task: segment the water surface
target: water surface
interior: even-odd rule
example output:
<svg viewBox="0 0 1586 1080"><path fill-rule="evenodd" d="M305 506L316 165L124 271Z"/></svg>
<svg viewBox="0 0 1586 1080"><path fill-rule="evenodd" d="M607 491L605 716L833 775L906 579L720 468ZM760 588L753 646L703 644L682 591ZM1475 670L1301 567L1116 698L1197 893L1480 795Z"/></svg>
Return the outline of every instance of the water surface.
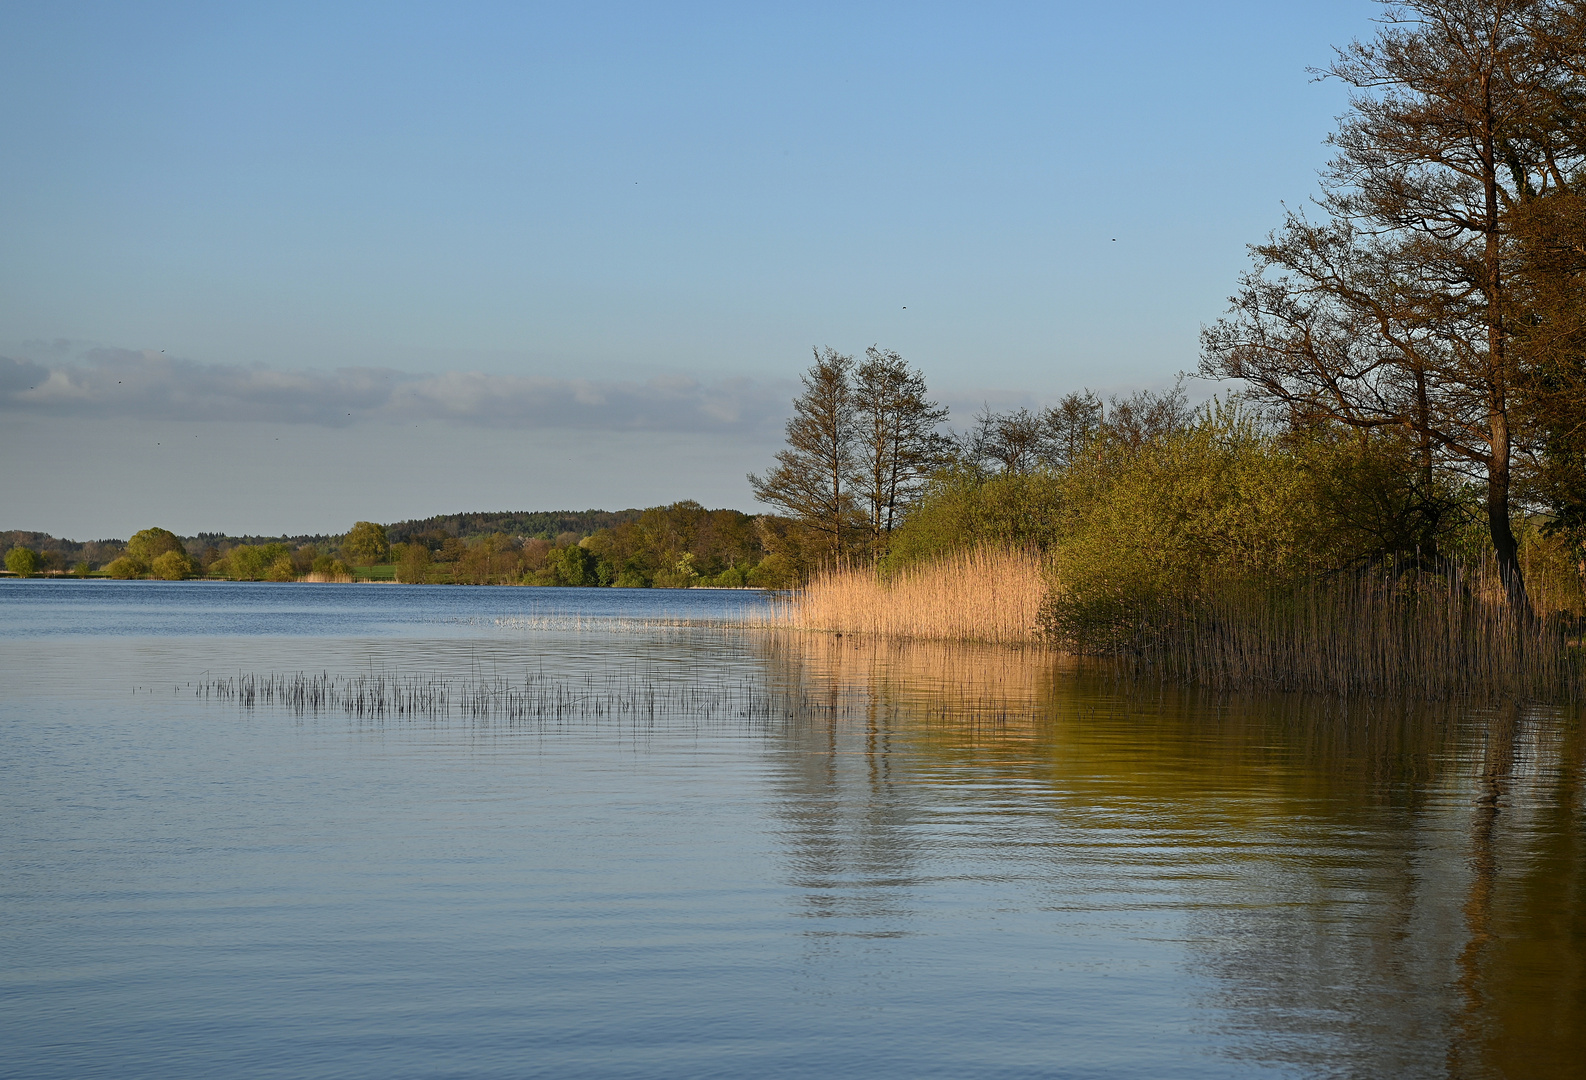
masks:
<svg viewBox="0 0 1586 1080"><path fill-rule="evenodd" d="M0 1074L31 1077L986 1076L998 1077L1569 1076L1586 1060L1586 905L1581 726L1570 713L1207 696L1121 687L1043 653L938 648L882 649L849 639L771 638L713 627L764 601L753 593L2 581L0 598ZM721 708L527 719L313 715L194 696L207 678L249 671L556 680L595 694L648 686L697 687Z"/></svg>

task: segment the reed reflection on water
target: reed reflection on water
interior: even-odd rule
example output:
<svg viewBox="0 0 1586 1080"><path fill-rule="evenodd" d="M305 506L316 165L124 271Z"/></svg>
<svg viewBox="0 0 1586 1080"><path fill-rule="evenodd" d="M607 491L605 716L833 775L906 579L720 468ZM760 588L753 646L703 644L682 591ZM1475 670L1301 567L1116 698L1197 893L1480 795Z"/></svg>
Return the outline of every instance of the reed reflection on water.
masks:
<svg viewBox="0 0 1586 1080"><path fill-rule="evenodd" d="M335 603L394 609L396 592L272 592L271 635L309 606L320 636L249 636L205 613L205 593L168 617L180 635L37 635L7 629L0 734L0 1073L33 1076L829 1075L1569 1077L1586 1057L1586 870L1582 725L1572 712L1215 695L1130 684L1037 649L878 645L863 639L590 621L513 623L523 590L486 596L502 613L459 631L457 595L444 594L444 634L423 634L422 610L385 623ZM409 712L346 709L348 699L196 697L204 679L239 681L250 673L276 680L473 688ZM482 707L476 690L520 686L515 708Z"/></svg>
<svg viewBox="0 0 1586 1080"><path fill-rule="evenodd" d="M1299 1068L1307 1075L1571 1076L1586 1073L1586 825L1581 799L1586 742L1577 716L1557 711L1275 697L1238 698L1124 684L1042 651L922 644L891 646L851 637L782 637L764 650L768 666L841 719L788 727L785 737L798 750L786 775L798 873L813 915L844 908L880 916L902 910L895 886L925 877L919 825L947 814L964 827L954 839L954 863L1027 878L1050 910L1184 908L1188 962L1209 980L1202 997L1240 1058Z"/></svg>

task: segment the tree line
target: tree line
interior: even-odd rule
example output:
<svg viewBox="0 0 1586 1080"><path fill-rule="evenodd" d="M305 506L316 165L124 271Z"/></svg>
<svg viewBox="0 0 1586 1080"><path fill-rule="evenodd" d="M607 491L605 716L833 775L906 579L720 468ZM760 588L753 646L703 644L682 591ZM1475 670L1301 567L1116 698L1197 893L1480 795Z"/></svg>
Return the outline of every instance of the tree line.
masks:
<svg viewBox="0 0 1586 1080"><path fill-rule="evenodd" d="M1227 315L1203 332L1202 374L1239 381L1291 429L1344 429L1362 440L1394 444L1418 469L1412 500L1423 553L1437 553L1448 504L1444 476L1479 485L1486 530L1499 571L1517 608L1527 605L1515 515L1544 512L1550 530L1579 540L1586 517L1586 208L1586 7L1566 0L1413 0L1385 5L1376 37L1344 47L1318 74L1351 87L1350 108L1329 140L1335 152L1311 209L1292 211L1266 241L1252 247L1253 266L1241 279Z"/></svg>
<svg viewBox="0 0 1586 1080"><path fill-rule="evenodd" d="M1106 512L1090 495L1173 448L1217 472L1228 463L1195 441L1209 432L1265 462L1257 471L1311 495L1305 506L1281 498L1292 519L1267 518L1274 536L1309 530L1335 569L1384 557L1435 568L1454 558L1492 558L1515 611L1530 612L1525 553L1546 547L1586 573L1586 5L1559 0L1413 0L1384 4L1377 35L1342 49L1318 75L1352 87L1350 107L1329 140L1334 151L1317 198L1258 244L1223 317L1203 329L1199 375L1228 384L1236 396L1199 412L1188 408L1182 389L1103 402L1089 390L1071 393L1046 410L982 411L962 434L947 432L922 376L893 354L872 347L861 362L830 349L817 350L773 469L749 478L758 499L785 510L830 559L859 554L894 562L940 546L923 534L971 539L982 520L986 538L1073 536L1085 514ZM1153 475L1187 487L1157 495L1163 505L1200 489L1206 503L1230 496L1209 477L1174 468ZM1203 536L1202 558L1225 558L1210 536Z"/></svg>

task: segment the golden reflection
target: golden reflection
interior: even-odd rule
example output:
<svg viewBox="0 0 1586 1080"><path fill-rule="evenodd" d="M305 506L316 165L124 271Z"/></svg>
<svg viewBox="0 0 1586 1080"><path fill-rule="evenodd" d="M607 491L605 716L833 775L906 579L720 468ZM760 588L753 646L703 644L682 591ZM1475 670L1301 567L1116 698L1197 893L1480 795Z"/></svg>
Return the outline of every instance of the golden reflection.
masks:
<svg viewBox="0 0 1586 1080"><path fill-rule="evenodd" d="M845 916L846 933L913 933L913 884L929 878L947 836L955 859L1019 878L1042 908L1136 910L1154 905L1181 913L1185 964L1212 981L1203 1005L1250 1059L1353 1075L1576 1076L1586 1058L1586 830L1581 793L1586 737L1575 713L1276 696L1237 697L1121 682L1100 669L1042 650L788 634L763 643L772 678L805 706L781 736L789 866L812 917ZM921 827L947 818L955 829L940 835Z"/></svg>

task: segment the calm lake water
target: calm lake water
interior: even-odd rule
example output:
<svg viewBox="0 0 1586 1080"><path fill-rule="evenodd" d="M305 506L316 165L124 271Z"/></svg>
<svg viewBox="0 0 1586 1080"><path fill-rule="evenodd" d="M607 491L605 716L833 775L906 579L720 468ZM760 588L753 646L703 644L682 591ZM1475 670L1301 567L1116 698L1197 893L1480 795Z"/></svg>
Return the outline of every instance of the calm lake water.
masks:
<svg viewBox="0 0 1586 1080"><path fill-rule="evenodd" d="M955 648L882 649L849 639L775 638L713 626L765 601L754 593L52 581L0 581L0 1075L22 1077L1558 1077L1586 1075L1586 742L1574 713L1210 696L1121 686L1046 654ZM558 689L555 714L378 716L241 704L197 689L244 673L480 681Z"/></svg>

